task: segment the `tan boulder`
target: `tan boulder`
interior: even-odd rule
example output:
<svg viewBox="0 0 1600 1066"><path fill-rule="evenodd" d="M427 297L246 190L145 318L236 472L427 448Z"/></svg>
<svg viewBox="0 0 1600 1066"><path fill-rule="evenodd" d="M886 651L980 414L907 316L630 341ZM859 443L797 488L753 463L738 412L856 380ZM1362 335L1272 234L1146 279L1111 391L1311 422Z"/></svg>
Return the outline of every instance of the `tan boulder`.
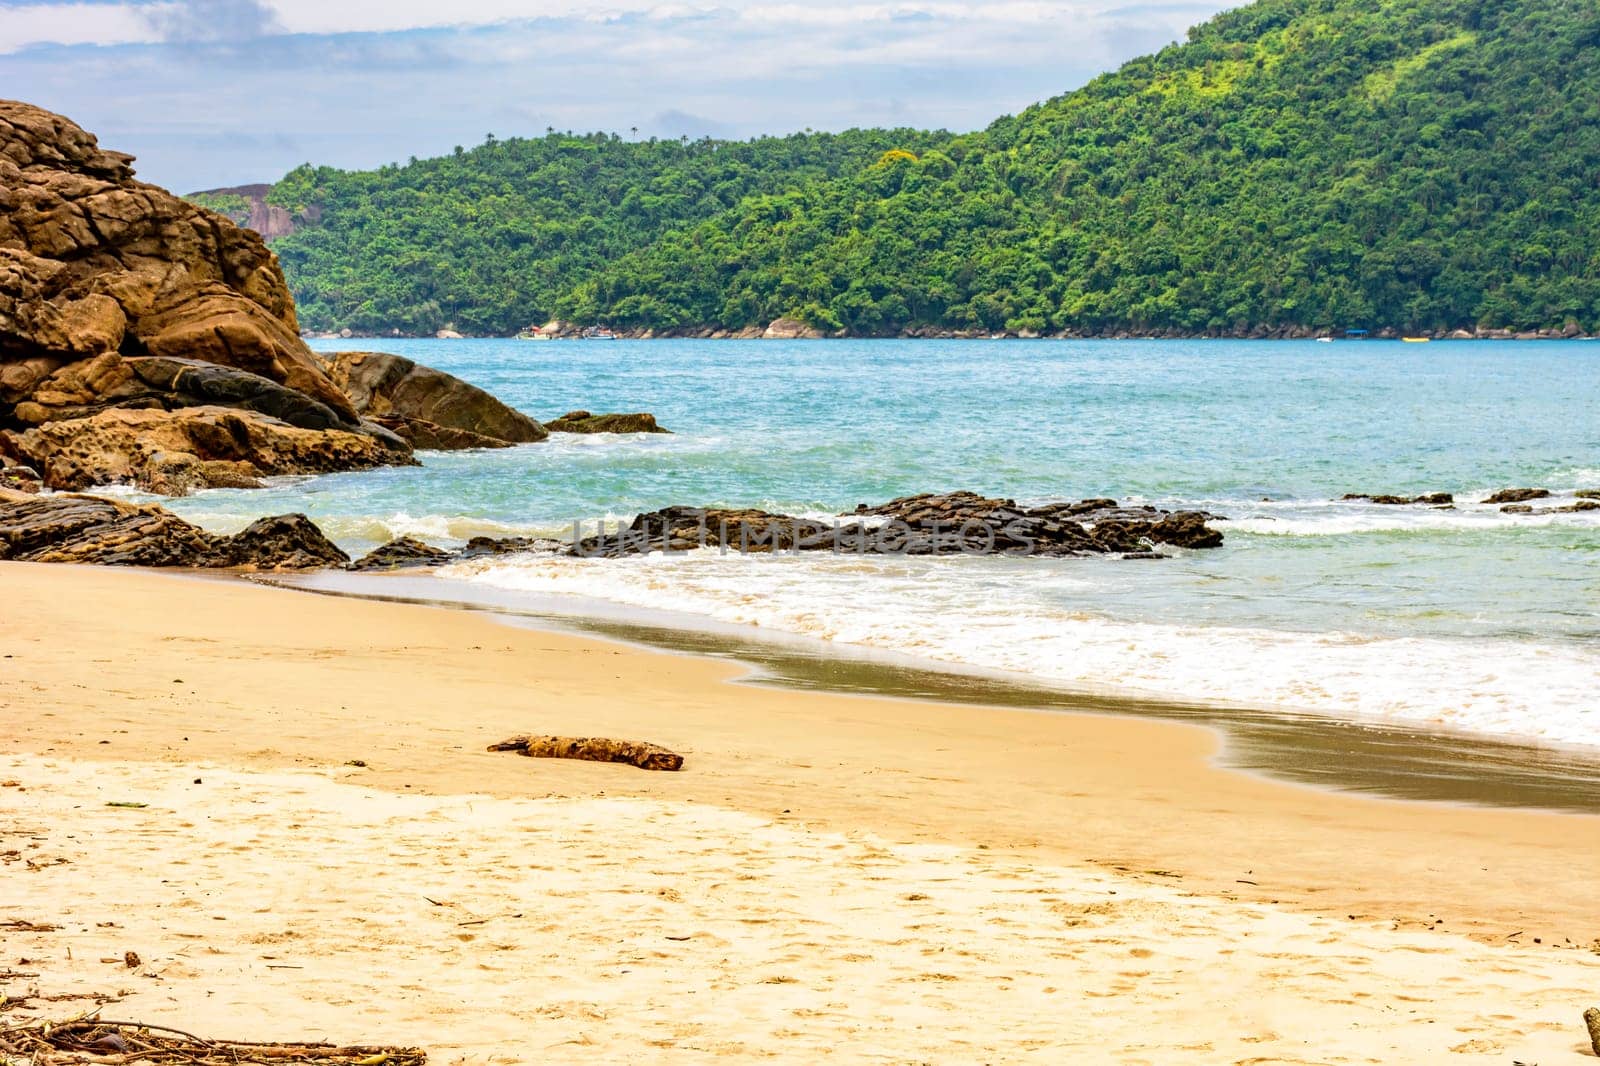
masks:
<svg viewBox="0 0 1600 1066"><path fill-rule="evenodd" d="M789 317L783 317L773 321L761 335L763 339L818 339L824 336L821 331L797 319Z"/></svg>
<svg viewBox="0 0 1600 1066"><path fill-rule="evenodd" d="M462 430L480 437L515 443L543 441L549 434L539 422L511 408L483 390L445 373L393 354L370 352L339 352L331 358L330 369L333 380L344 389L355 409L367 418L377 419L403 433L396 420L420 420L448 430Z"/></svg>
<svg viewBox="0 0 1600 1066"><path fill-rule="evenodd" d="M546 430L553 433L594 434L669 434L672 432L660 426L651 413L613 413L596 415L584 410L570 411L556 419L544 422Z"/></svg>

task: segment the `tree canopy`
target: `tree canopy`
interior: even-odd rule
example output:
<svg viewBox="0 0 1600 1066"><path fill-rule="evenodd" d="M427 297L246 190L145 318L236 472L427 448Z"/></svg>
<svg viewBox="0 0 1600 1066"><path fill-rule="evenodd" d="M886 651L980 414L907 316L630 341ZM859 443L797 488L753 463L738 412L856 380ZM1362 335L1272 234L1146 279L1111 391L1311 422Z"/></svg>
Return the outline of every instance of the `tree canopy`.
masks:
<svg viewBox="0 0 1600 1066"><path fill-rule="evenodd" d="M605 135L498 141L449 156L359 174L303 166L274 187L272 201L320 220L275 243L308 326L425 332L451 321L461 330L503 333L550 316L622 326L739 328L791 315L824 329L876 336L918 326L1023 330L1242 332L1261 327L1600 327L1600 13L1593 0L1260 0L1195 27L1187 40L978 132L856 131L732 142L627 142Z"/></svg>

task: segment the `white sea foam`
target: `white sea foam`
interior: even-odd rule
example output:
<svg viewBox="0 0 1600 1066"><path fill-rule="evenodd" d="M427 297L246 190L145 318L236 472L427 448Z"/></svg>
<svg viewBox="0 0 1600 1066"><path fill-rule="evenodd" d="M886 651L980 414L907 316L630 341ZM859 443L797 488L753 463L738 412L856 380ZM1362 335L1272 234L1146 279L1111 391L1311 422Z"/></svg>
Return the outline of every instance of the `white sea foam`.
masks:
<svg viewBox="0 0 1600 1066"><path fill-rule="evenodd" d="M1473 502L1487 497L1491 492L1465 494L1452 506L1405 505L1383 505L1362 501L1265 501L1249 503L1206 501L1194 505L1225 514L1227 519L1213 523L1225 531L1274 536L1341 536L1357 534L1424 532L1433 531L1490 532L1536 527L1600 528L1600 510L1554 513L1504 513L1499 506ZM1534 511L1570 506L1579 499L1570 492L1560 492L1548 498L1528 501Z"/></svg>
<svg viewBox="0 0 1600 1066"><path fill-rule="evenodd" d="M1082 566L1037 566L1038 560L962 559L933 560L729 555L703 552L605 561L545 557L476 561L450 567L445 576L528 593L591 598L904 653L938 662L1014 672L1080 689L1144 694L1180 700L1298 709L1353 719L1375 719L1564 743L1594 744L1600 717L1592 692L1600 669L1600 650L1497 639L1365 636L1348 633L1120 621L1050 604L1051 592L1081 593L1106 573L1091 559ZM1034 566L1024 581L1016 569Z"/></svg>

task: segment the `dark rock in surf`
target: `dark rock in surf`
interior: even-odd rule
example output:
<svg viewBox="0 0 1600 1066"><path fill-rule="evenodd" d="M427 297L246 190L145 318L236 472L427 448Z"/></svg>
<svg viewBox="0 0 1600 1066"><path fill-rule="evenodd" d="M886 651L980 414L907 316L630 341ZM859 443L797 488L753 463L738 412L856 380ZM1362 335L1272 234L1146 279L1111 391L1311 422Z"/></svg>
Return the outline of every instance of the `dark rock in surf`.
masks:
<svg viewBox="0 0 1600 1066"><path fill-rule="evenodd" d="M401 537L373 550L348 566L351 571L379 571L440 565L453 559L452 553L430 545L411 537Z"/></svg>
<svg viewBox="0 0 1600 1066"><path fill-rule="evenodd" d="M1542 488L1508 488L1496 492L1481 502L1487 505L1522 503L1531 500L1547 498L1551 496L1550 490Z"/></svg>
<svg viewBox="0 0 1600 1066"><path fill-rule="evenodd" d="M1408 496L1381 494L1347 494L1340 498L1344 501L1365 501L1378 505L1398 506L1419 504L1437 506L1454 504L1454 495L1445 491L1415 496Z"/></svg>
<svg viewBox="0 0 1600 1066"><path fill-rule="evenodd" d="M1152 507L1122 507L1110 499L1065 502L1030 508L1019 507L1014 500L987 498L968 492L903 497L875 507L863 505L839 520L819 520L746 509L667 508L637 516L627 528L586 538L569 548L572 555L607 557L712 548L749 553L784 551L830 551L841 554L1069 556L1099 554L1147 554L1159 545L1200 549L1220 546L1223 534L1206 524L1213 516L1200 512L1165 512Z"/></svg>
<svg viewBox="0 0 1600 1066"><path fill-rule="evenodd" d="M233 536L213 534L188 523L159 506L74 494L31 496L0 490L0 560L164 567L231 568L265 570L304 570L344 564L349 560L305 515L288 515L262 519Z"/></svg>

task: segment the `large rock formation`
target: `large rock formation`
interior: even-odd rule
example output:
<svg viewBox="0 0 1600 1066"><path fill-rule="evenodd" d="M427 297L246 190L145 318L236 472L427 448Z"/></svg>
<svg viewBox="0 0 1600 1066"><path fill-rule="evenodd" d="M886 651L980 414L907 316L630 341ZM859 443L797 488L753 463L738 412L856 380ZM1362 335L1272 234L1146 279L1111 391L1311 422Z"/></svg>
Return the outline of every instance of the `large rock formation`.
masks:
<svg viewBox="0 0 1600 1066"><path fill-rule="evenodd" d="M422 448L492 447L543 441L549 434L540 423L502 403L489 393L452 376L396 355L372 352L340 352L331 358L331 374L360 413L391 429Z"/></svg>
<svg viewBox="0 0 1600 1066"><path fill-rule="evenodd" d="M300 340L293 303L276 259L256 233L134 178L129 156L99 149L94 137L64 118L23 103L0 100L0 454L7 484L25 484L24 466L41 475L44 487L72 489L105 483L129 483L164 492L252 483L259 475L323 472L413 461L405 439L360 417L324 362Z"/></svg>
<svg viewBox="0 0 1600 1066"><path fill-rule="evenodd" d="M109 352L190 358L249 371L296 390L329 407L352 429L358 421L351 403L329 379L319 359L300 341L293 303L275 257L256 234L133 177L130 155L100 150L94 137L62 117L23 103L0 100L0 363L0 404L13 405L62 365Z"/></svg>
<svg viewBox="0 0 1600 1066"><path fill-rule="evenodd" d="M342 565L349 559L302 514L263 518L232 536L215 535L186 522L161 507L81 495L29 496L0 489L0 560L148 566L301 570Z"/></svg>

